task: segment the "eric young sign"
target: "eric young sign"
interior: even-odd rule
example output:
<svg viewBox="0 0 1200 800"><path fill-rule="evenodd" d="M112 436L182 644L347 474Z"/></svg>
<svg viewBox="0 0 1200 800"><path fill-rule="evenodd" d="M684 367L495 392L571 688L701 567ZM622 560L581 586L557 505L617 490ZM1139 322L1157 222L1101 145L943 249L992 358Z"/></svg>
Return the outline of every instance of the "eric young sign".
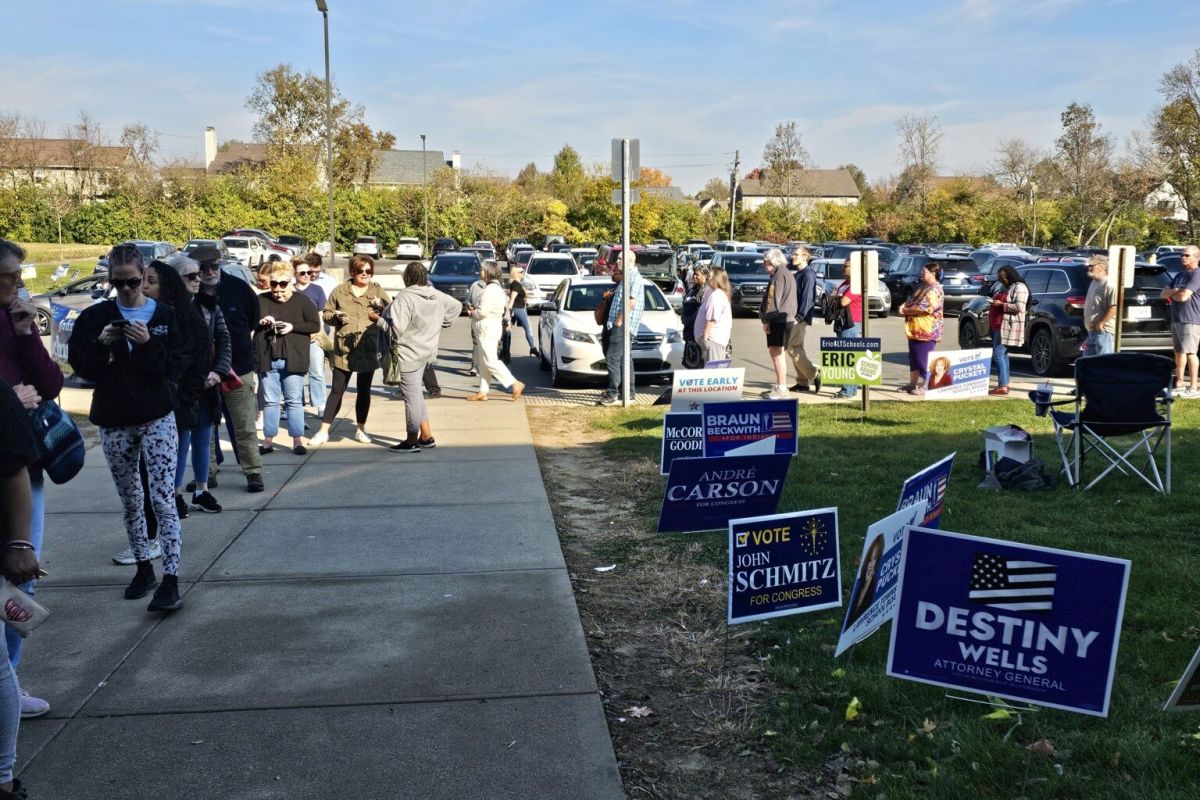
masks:
<svg viewBox="0 0 1200 800"><path fill-rule="evenodd" d="M733 520L729 524L729 585L727 619L729 625L841 606L837 508L825 509Z"/></svg>
<svg viewBox="0 0 1200 800"><path fill-rule="evenodd" d="M672 413L668 412L664 417L663 437L660 458L660 474L664 475L669 474L671 463L677 458L694 458L703 456L703 438L701 413Z"/></svg>
<svg viewBox="0 0 1200 800"><path fill-rule="evenodd" d="M702 410L705 457L721 456L746 445L768 439L774 439L774 453L796 455L797 400L760 400L728 403L705 403Z"/></svg>
<svg viewBox="0 0 1200 800"><path fill-rule="evenodd" d="M673 375L671 412L699 412L704 404L716 402L733 402L741 400L745 372L745 368L726 368L722 369L676 370Z"/></svg>
<svg viewBox="0 0 1200 800"><path fill-rule="evenodd" d="M986 397L992 356L992 349L983 349L933 352L929 355L928 368L929 375L924 396L928 400L959 399L971 397Z"/></svg>
<svg viewBox="0 0 1200 800"><path fill-rule="evenodd" d="M894 677L1098 716L1107 716L1130 565L1130 561L920 528L909 528L901 558L899 599L893 622L887 673Z"/></svg>
<svg viewBox="0 0 1200 800"><path fill-rule="evenodd" d="M820 338L820 361L822 382L828 385L855 385L878 386L882 384L881 338Z"/></svg>
<svg viewBox="0 0 1200 800"><path fill-rule="evenodd" d="M676 459L672 464L660 512L657 532L676 531L702 531L726 528L730 519L774 513L782 492L791 457L786 455L754 455L705 458Z"/></svg>
<svg viewBox="0 0 1200 800"><path fill-rule="evenodd" d="M938 528L956 452L948 456L907 479L903 485L897 511L922 500L926 501L927 508L924 520L916 524L931 528Z"/></svg>

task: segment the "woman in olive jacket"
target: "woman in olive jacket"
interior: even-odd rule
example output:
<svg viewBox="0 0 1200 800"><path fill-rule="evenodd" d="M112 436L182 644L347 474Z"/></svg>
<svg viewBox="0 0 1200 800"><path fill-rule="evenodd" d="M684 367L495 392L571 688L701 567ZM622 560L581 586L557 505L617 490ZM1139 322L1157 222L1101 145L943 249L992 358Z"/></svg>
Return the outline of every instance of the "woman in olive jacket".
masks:
<svg viewBox="0 0 1200 800"><path fill-rule="evenodd" d="M334 327L334 348L330 358L333 376L329 394L319 430L310 440L310 446L318 446L328 441L328 431L339 411L352 373L357 375L355 440L368 445L372 441L366 432L366 424L370 408L371 386L378 363L378 324L383 309L390 301L390 296L373 280L374 261L368 256L354 256L349 263L350 279L336 287L330 294L323 315L325 323Z"/></svg>
<svg viewBox="0 0 1200 800"><path fill-rule="evenodd" d="M309 363L309 346L311 335L321 329L316 309L307 297L294 292L294 270L290 264L276 262L269 275L270 290L259 296L260 318L253 337L258 374L263 386L264 408L263 444L259 452L265 454L273 451L273 440L279 429L281 400L287 405L287 431L293 439L293 452L298 456L306 453L302 438L304 433L303 386Z"/></svg>

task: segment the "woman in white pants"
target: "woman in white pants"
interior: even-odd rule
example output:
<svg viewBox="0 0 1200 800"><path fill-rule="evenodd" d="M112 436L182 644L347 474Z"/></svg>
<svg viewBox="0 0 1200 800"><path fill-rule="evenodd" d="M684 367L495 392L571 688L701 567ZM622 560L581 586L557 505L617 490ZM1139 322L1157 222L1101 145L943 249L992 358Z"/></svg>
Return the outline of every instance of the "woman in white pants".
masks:
<svg viewBox="0 0 1200 800"><path fill-rule="evenodd" d="M474 345L473 362L479 376L479 391L467 397L469 401L488 401L490 380L495 380L506 390L511 390L513 400L519 399L525 387L523 383L515 380L511 373L498 356L498 346L502 335L503 317L507 310L507 294L500 284L500 268L494 260L487 260L481 269L481 279L486 286L477 304L471 310Z"/></svg>

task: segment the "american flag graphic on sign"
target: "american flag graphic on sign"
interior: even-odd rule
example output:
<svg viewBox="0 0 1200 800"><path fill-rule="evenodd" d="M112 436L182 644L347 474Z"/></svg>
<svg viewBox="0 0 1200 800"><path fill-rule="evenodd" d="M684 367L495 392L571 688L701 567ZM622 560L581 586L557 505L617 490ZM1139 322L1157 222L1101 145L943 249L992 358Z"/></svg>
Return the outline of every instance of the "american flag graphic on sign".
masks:
<svg viewBox="0 0 1200 800"><path fill-rule="evenodd" d="M938 478L936 485L935 496L933 501L933 505L940 503L943 499L946 493L948 484L948 475L943 475Z"/></svg>
<svg viewBox="0 0 1200 800"><path fill-rule="evenodd" d="M976 553L974 557L969 597L972 602L1003 610L1049 612L1052 608L1056 578L1056 566L1033 561L1015 560L992 554Z"/></svg>
<svg viewBox="0 0 1200 800"><path fill-rule="evenodd" d="M786 412L773 412L770 416L770 425L768 432L773 434L784 433L792 433L791 416Z"/></svg>

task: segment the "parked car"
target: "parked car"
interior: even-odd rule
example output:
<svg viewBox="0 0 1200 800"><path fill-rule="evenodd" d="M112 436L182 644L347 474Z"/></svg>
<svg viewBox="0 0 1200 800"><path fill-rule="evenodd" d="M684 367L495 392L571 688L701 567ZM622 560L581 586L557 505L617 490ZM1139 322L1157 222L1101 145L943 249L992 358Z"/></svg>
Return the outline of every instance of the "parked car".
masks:
<svg viewBox="0 0 1200 800"><path fill-rule="evenodd" d="M531 245L522 243L513 246L510 250L506 259L506 263L510 264L519 262L527 264L529 256L537 250ZM520 257L522 253L526 254L523 262Z"/></svg>
<svg viewBox="0 0 1200 800"><path fill-rule="evenodd" d="M470 285L479 279L482 266L482 262L477 253L463 250L439 253L432 260L429 271L429 282L435 288L461 301L465 300Z"/></svg>
<svg viewBox="0 0 1200 800"><path fill-rule="evenodd" d="M991 294L991 289L997 279L998 270L1003 266L1019 267L1034 261L1034 257L1027 254L1020 255L1004 255L992 257L980 265L979 270L984 278L979 292L985 294Z"/></svg>
<svg viewBox="0 0 1200 800"><path fill-rule="evenodd" d="M200 247L214 247L220 252L222 261L234 260L224 240L218 239L190 239L182 249L183 254L190 256L194 250Z"/></svg>
<svg viewBox="0 0 1200 800"><path fill-rule="evenodd" d="M459 242L454 237L440 237L435 239L432 248L432 255L436 257L439 253L458 250L460 246Z"/></svg>
<svg viewBox="0 0 1200 800"><path fill-rule="evenodd" d="M283 258L290 258L298 255L293 249L278 242L274 236L261 229L240 228L227 232L223 238L230 237L252 237L257 238L262 242L267 254L277 253Z"/></svg>
<svg viewBox="0 0 1200 800"><path fill-rule="evenodd" d="M580 262L581 258L589 256L594 260L599 254L598 248L586 247L574 247L569 250L570 254L575 257L577 262Z"/></svg>
<svg viewBox="0 0 1200 800"><path fill-rule="evenodd" d="M309 247L307 240L301 237L292 235L282 235L277 238L277 243L292 250L295 257L302 257L308 253Z"/></svg>
<svg viewBox="0 0 1200 800"><path fill-rule="evenodd" d="M256 269L268 259L268 251L259 238L255 237L226 237L221 240L224 244L230 256L240 263L252 269Z"/></svg>
<svg viewBox="0 0 1200 800"><path fill-rule="evenodd" d="M557 244L566 244L565 237L558 235L547 235L544 240L542 248L543 252L549 252L552 245Z"/></svg>
<svg viewBox="0 0 1200 800"><path fill-rule="evenodd" d="M672 308L681 312L684 294L684 285L677 273L677 261L675 253L668 249L645 249L635 253L636 264L643 278L652 282L662 290Z"/></svg>
<svg viewBox="0 0 1200 800"><path fill-rule="evenodd" d="M745 311L758 312L769 281L769 276L765 268L763 255L758 253L718 250L714 255L710 266L724 269L728 276L732 293L732 307L734 311Z"/></svg>
<svg viewBox="0 0 1200 800"><path fill-rule="evenodd" d="M522 247L517 249L513 258L506 263L510 271L513 266L526 267L532 257L537 251L531 247Z"/></svg>
<svg viewBox="0 0 1200 800"><path fill-rule="evenodd" d="M817 312L823 313L825 302L841 284L844 278L844 260L828 259L815 259L809 263L808 269L812 269L821 287L822 301ZM890 291L882 279L878 279L875 290L869 294L868 303L869 315L880 318L888 318L892 306Z"/></svg>
<svg viewBox="0 0 1200 800"><path fill-rule="evenodd" d="M862 245L855 243L849 244L828 244L824 246L822 258L844 261L851 253L861 251L873 251L878 253L879 269L881 274L887 272L896 257L895 252L891 247L875 245Z"/></svg>
<svg viewBox="0 0 1200 800"><path fill-rule="evenodd" d="M549 298L564 278L577 276L581 274L578 266L573 257L566 253L535 252L530 258L525 268L525 275L534 286L534 291L527 296L527 303L535 303Z"/></svg>
<svg viewBox="0 0 1200 800"><path fill-rule="evenodd" d="M146 264L153 260L164 260L177 252L177 248L169 242L161 241L139 240L129 240L121 244L132 244L136 246L141 254L143 259Z"/></svg>
<svg viewBox="0 0 1200 800"><path fill-rule="evenodd" d="M395 252L396 259L405 260L420 260L423 256L423 248L419 239L414 237L403 237L398 240Z"/></svg>
<svg viewBox="0 0 1200 800"><path fill-rule="evenodd" d="M81 310L108 291L107 274L93 275L73 281L52 291L31 295L28 299L36 310L36 322L39 334L43 336L51 333L54 313L53 304Z"/></svg>
<svg viewBox="0 0 1200 800"><path fill-rule="evenodd" d="M515 254L514 250L518 245L532 247L524 237L516 237L508 240L505 245L505 260L511 260Z"/></svg>
<svg viewBox="0 0 1200 800"><path fill-rule="evenodd" d="M1030 307L1027 313L1025 345L1020 348L1010 348L1010 352L1030 355L1032 372L1042 377L1061 373L1070 362L1079 356L1086 333L1083 327L1083 314L1089 282L1086 263L1072 261L1055 263L1034 263L1017 268L1030 289ZM1169 285L1170 279L1162 266L1140 263L1135 266L1134 287L1125 291L1122 334L1122 350L1172 350L1169 303L1160 297L1161 290ZM980 296L963 307L959 322L958 341L961 348L987 347L991 340L988 319L990 297Z"/></svg>
<svg viewBox="0 0 1200 800"><path fill-rule="evenodd" d="M475 249L484 253L485 260L489 259L493 260L497 260L497 252L493 243L485 240L477 240L471 245L471 249Z"/></svg>
<svg viewBox="0 0 1200 800"><path fill-rule="evenodd" d="M598 382L607 376L607 366L600 340L602 329L595 321L594 314L604 292L613 287L610 277L573 275L562 279L541 306L537 336L541 369L550 371L554 385L562 386L573 380L590 379ZM637 331L632 333L631 356L635 377L652 376L668 376L681 367L684 344L681 321L657 286L646 281L643 314Z"/></svg>
<svg viewBox="0 0 1200 800"><path fill-rule="evenodd" d="M353 255L364 255L376 258L380 257L380 247L377 237L373 236L360 236L355 239L352 250Z"/></svg>
<svg viewBox="0 0 1200 800"><path fill-rule="evenodd" d="M924 266L932 260L940 263L942 270L942 282L946 313L956 313L961 307L979 294L984 278L973 260L966 254L948 254L937 252L901 256L894 260L889 271L882 277L891 294L891 300L894 310L908 298L919 284Z"/></svg>

